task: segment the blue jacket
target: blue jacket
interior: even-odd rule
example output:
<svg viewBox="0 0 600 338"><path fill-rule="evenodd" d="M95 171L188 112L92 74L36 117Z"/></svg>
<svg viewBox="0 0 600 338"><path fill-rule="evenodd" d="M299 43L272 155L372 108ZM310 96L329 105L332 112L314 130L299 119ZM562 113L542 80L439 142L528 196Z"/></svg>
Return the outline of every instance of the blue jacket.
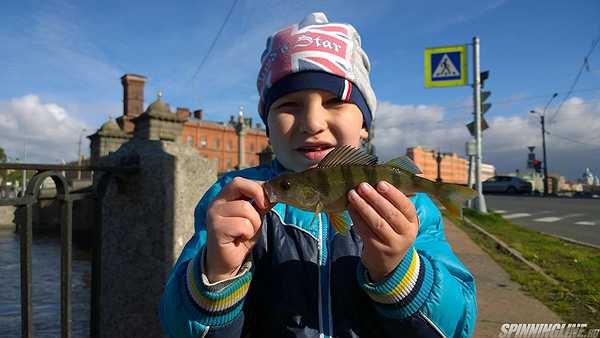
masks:
<svg viewBox="0 0 600 338"><path fill-rule="evenodd" d="M313 214L285 204L276 204L263 219L262 233L240 273L234 278L211 285L202 272L203 250L206 239L205 219L208 205L224 186L237 176L255 180L266 180L283 172L283 168L275 161L273 165L251 168L230 173L224 176L209 189L200 201L195 210L195 233L183 250L169 277L160 305L160 317L163 328L173 337L470 337L473 333L477 311L474 280L471 274L453 253L445 238L442 217L436 206L426 194L418 193L412 199L416 207L420 225L416 240L400 264L387 279L376 284L369 282L360 259L362 241L352 229L348 235L334 234L324 213L311 225Z"/></svg>

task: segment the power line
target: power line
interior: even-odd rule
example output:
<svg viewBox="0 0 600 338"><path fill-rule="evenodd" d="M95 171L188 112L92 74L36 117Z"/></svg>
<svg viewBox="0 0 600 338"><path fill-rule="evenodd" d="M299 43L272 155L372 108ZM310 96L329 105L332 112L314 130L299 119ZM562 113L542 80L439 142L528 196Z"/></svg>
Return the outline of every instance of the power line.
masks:
<svg viewBox="0 0 600 338"><path fill-rule="evenodd" d="M495 104L503 104L540 99L544 98L545 99L553 94L545 94L543 95L536 95L528 96L517 98L511 98L499 99L494 101L490 101L490 103ZM448 106L439 106L447 111L451 111L463 109L472 109L472 103L464 105ZM595 91L599 91L600 88L588 88L584 89L571 91L573 93L577 93ZM559 95L563 93L558 92Z"/></svg>
<svg viewBox="0 0 600 338"><path fill-rule="evenodd" d="M232 14L234 9L239 1L240 0L234 0L234 1L228 13L213 40L207 52L197 68L194 74L190 80L188 82L192 82L196 77L206 62L214 48L220 36L224 29Z"/></svg>
<svg viewBox="0 0 600 338"><path fill-rule="evenodd" d="M575 143L588 146L599 147L599 151L600 149L600 144L593 144L576 140L572 139L571 138L546 131L546 133L547 135L559 138L565 140Z"/></svg>
<svg viewBox="0 0 600 338"><path fill-rule="evenodd" d="M550 119L549 124L553 123L557 116L558 116L563 105L570 96L571 95L581 76L581 75L588 64L588 60L589 58L600 41L600 34L592 43L592 45L589 51L585 57L573 82L569 90L561 103L558 107L553 117Z"/></svg>

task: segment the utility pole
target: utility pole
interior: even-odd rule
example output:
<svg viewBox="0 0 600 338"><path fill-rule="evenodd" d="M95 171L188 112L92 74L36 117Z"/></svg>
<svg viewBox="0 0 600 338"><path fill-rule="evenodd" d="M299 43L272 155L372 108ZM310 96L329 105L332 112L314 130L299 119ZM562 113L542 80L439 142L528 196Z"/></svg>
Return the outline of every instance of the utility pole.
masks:
<svg viewBox="0 0 600 338"><path fill-rule="evenodd" d="M473 188L474 175L473 174L473 167L474 157L476 154L476 147L475 140L470 140L465 144L466 152L466 153L468 157L468 179L467 184L469 188ZM470 208L472 208L473 200L469 200L466 205Z"/></svg>
<svg viewBox="0 0 600 338"><path fill-rule="evenodd" d="M544 195L547 196L549 191L548 188L548 168L546 151L545 134L545 116L541 114L540 119L542 130L542 138L543 156L544 178L543 184L544 188Z"/></svg>
<svg viewBox="0 0 600 338"><path fill-rule="evenodd" d="M482 191L481 173L482 161L482 140L481 119L482 121L481 112L481 91L480 70L479 57L480 41L478 36L473 37L473 56L474 60L473 62L474 72L473 70L474 78L473 84L474 96L475 132L476 147L475 164L475 169L476 189L478 193L478 196L476 200L476 204L477 208L480 213L487 213L486 203Z"/></svg>
<svg viewBox="0 0 600 338"><path fill-rule="evenodd" d="M543 191L544 196L548 196L548 169L546 149L545 136L546 133L545 128L545 112L552 101L558 94L554 93L544 108L543 112L540 115L540 120L542 132L542 137L543 159L543 164L544 176L543 181L544 193ZM537 113L535 110L531 110L530 113L534 114Z"/></svg>

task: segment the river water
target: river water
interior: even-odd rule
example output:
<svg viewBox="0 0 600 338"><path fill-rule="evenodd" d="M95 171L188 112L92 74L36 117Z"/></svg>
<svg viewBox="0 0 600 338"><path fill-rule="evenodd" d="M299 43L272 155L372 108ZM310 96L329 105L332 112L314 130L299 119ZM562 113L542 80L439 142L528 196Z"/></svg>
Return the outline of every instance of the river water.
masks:
<svg viewBox="0 0 600 338"><path fill-rule="evenodd" d="M34 233L32 249L32 275L33 337L60 337L60 238L55 235ZM10 230L0 230L0 337L21 337L21 325L19 236ZM72 337L89 337L90 300L91 296L91 256L89 250L74 244L73 249L72 276Z"/></svg>

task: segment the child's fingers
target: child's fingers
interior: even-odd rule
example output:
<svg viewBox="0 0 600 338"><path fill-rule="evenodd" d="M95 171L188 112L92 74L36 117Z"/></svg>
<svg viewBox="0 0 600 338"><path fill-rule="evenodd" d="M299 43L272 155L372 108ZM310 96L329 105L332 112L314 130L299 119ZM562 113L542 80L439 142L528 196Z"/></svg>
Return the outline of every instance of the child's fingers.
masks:
<svg viewBox="0 0 600 338"><path fill-rule="evenodd" d="M247 241L252 240L255 236L256 232L254 227L252 223L247 218L241 217L229 217L225 218L221 218L219 225L220 233L223 235L218 239L223 242L220 244L226 244L232 242Z"/></svg>
<svg viewBox="0 0 600 338"><path fill-rule="evenodd" d="M253 199L258 207L263 210L268 208L268 204L266 198L263 187L260 183L240 177L235 177L231 182L224 187L219 194L219 198L227 201L231 201L240 199L244 199L248 200Z"/></svg>
<svg viewBox="0 0 600 338"><path fill-rule="evenodd" d="M365 222L376 237L382 242L386 244L389 244L393 242L396 236L395 232L391 227L377 212L374 208L353 189L348 194L348 199L351 206L355 209L358 214Z"/></svg>
<svg viewBox="0 0 600 338"><path fill-rule="evenodd" d="M241 217L249 220L256 233L260 227L262 223L262 219L256 209L252 206L250 202L241 200L228 201L230 202L220 203L217 207L217 214L222 218Z"/></svg>
<svg viewBox="0 0 600 338"><path fill-rule="evenodd" d="M380 181L377 185L377 191L391 203L396 209L400 211L405 218L411 223L415 224L418 223L418 218L416 214L416 210L411 200L402 192L392 185L384 181Z"/></svg>
<svg viewBox="0 0 600 338"><path fill-rule="evenodd" d="M377 212L398 234L402 234L407 231L406 227L409 223L404 214L384 196L367 183L361 183L358 188L360 194Z"/></svg>
<svg viewBox="0 0 600 338"><path fill-rule="evenodd" d="M387 244L383 244L379 238L373 232L359 214L354 207L350 205L348 208L348 212L353 221L353 227L360 237L363 243L363 247L371 247L381 250Z"/></svg>

